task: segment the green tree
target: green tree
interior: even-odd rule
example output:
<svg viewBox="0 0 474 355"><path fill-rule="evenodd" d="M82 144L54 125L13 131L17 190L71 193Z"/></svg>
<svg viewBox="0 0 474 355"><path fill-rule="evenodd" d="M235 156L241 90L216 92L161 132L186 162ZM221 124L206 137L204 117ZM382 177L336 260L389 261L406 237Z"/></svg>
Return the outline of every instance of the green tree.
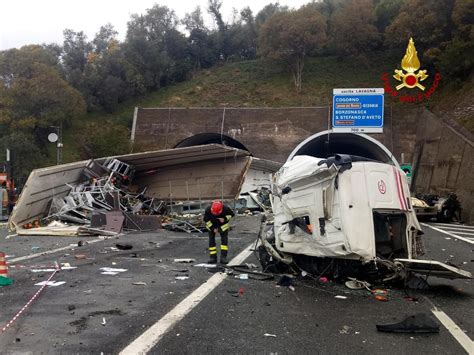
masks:
<svg viewBox="0 0 474 355"><path fill-rule="evenodd" d="M447 42L445 46L441 46L429 52L433 58L437 68L442 71L444 75L453 78L460 80L465 80L470 77L474 64L474 1L470 0L456 0L452 13L452 20L454 27L452 40Z"/></svg>
<svg viewBox="0 0 474 355"><path fill-rule="evenodd" d="M48 47L34 45L0 52L0 133L4 147L11 149L13 157L13 173L17 176L26 176L32 168L39 167L44 162L47 154L46 143L47 132L51 131L50 126L68 125L76 117L85 112L85 104L81 94L64 80L57 68L58 64L57 52Z"/></svg>
<svg viewBox="0 0 474 355"><path fill-rule="evenodd" d="M208 0L208 12L213 18L217 26L217 31L214 35L214 41L218 54L218 58L227 61L230 56L231 56L232 52L231 34L228 27L227 23L224 22L221 11L222 0Z"/></svg>
<svg viewBox="0 0 474 355"><path fill-rule="evenodd" d="M86 125L79 136L81 150L80 154L83 159L97 158L102 157L124 154L130 153L130 133L127 128L110 121L99 123L90 123Z"/></svg>
<svg viewBox="0 0 474 355"><path fill-rule="evenodd" d="M381 0L376 4L375 11L376 16L377 20L377 27L382 34L385 30L397 16L404 1L405 0Z"/></svg>
<svg viewBox="0 0 474 355"><path fill-rule="evenodd" d="M193 74L194 76L200 68L210 68L217 60L217 52L209 31L204 24L202 13L200 8L198 5L193 12L186 14L182 22L189 34L187 38L188 46L187 46L192 68Z"/></svg>
<svg viewBox="0 0 474 355"><path fill-rule="evenodd" d="M231 33L232 49L233 54L240 60L256 59L257 49L257 42L258 40L256 22L250 7L246 7L240 11L240 16L239 20L233 23L230 29Z"/></svg>
<svg viewBox="0 0 474 355"><path fill-rule="evenodd" d="M258 32L263 25L264 25L266 21L274 15L281 12L285 12L288 11L288 7L284 6L283 7L277 2L275 3L271 3L263 7L258 13L255 18L256 27Z"/></svg>
<svg viewBox="0 0 474 355"><path fill-rule="evenodd" d="M385 30L385 41L388 46L404 48L411 36L420 47L429 48L438 46L441 43L450 39L452 28L451 16L454 2L454 0L405 0L397 16Z"/></svg>
<svg viewBox="0 0 474 355"><path fill-rule="evenodd" d="M39 167L41 163L45 159L36 142L35 136L31 133L11 130L6 134L2 135L2 139L1 143L3 151L9 149L11 153L11 172L16 184L25 182L31 170Z"/></svg>
<svg viewBox="0 0 474 355"><path fill-rule="evenodd" d="M80 93L69 85L61 76L56 68L55 58L46 50L40 46L29 46L19 49L13 49L0 53L0 83L2 102L1 110L2 114L1 119L3 123L14 129L20 129L33 130L38 127L46 127L50 125L69 124L72 118L84 113L84 102Z"/></svg>
<svg viewBox="0 0 474 355"><path fill-rule="evenodd" d="M297 91L301 91L304 64L307 56L323 48L327 40L326 27L326 23L324 17L316 10L312 6L303 7L296 11L291 11L278 13L269 18L262 27L259 39L260 49L260 54L267 58L281 60L285 61L289 68L292 74L295 87Z"/></svg>
<svg viewBox="0 0 474 355"><path fill-rule="evenodd" d="M352 0L335 12L330 21L330 39L331 45L339 55L357 55L363 53L369 52L378 46L380 37L377 29L375 25L376 18L375 18L373 0Z"/></svg>
<svg viewBox="0 0 474 355"><path fill-rule="evenodd" d="M126 40L124 44L125 53L127 59L134 68L134 76L136 80L142 83L147 90L156 90L168 82L173 80L172 75L177 65L177 58L171 52L177 53L183 49L175 47L185 45L184 37L180 36L176 33L176 27L178 21L174 12L166 7L155 5L144 15L133 14L128 24Z"/></svg>

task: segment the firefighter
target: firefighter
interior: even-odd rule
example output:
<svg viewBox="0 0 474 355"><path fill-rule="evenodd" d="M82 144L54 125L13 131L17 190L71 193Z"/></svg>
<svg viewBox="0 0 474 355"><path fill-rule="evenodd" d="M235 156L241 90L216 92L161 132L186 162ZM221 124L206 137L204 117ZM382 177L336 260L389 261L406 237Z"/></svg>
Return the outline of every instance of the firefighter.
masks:
<svg viewBox="0 0 474 355"><path fill-rule="evenodd" d="M228 234L230 226L229 221L234 217L234 213L229 207L224 205L221 201L217 200L212 202L212 204L206 208L204 215L204 221L209 232L209 250L210 258L209 263L213 264L217 263L217 250L215 237L218 232L221 236L221 250L220 261L223 265L228 263L227 257L228 251Z"/></svg>

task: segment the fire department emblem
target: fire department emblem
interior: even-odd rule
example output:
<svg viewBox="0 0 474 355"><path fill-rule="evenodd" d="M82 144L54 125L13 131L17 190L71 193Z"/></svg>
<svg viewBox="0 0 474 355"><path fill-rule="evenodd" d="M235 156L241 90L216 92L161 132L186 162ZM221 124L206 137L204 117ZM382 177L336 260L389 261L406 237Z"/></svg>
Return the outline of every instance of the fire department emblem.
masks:
<svg viewBox="0 0 474 355"><path fill-rule="evenodd" d="M420 62L418 58L416 49L412 38L410 38L406 51L406 53L401 62L402 70L396 69L393 77L397 80L403 82L397 86L396 85L396 89L399 90L405 87L410 89L416 87L423 91L425 90L425 86L421 85L420 82L425 80L429 76L426 74L426 70L418 70L420 67Z"/></svg>
<svg viewBox="0 0 474 355"><path fill-rule="evenodd" d="M386 192L386 185L384 181L382 180L381 179L378 183L378 189L381 194L385 194Z"/></svg>

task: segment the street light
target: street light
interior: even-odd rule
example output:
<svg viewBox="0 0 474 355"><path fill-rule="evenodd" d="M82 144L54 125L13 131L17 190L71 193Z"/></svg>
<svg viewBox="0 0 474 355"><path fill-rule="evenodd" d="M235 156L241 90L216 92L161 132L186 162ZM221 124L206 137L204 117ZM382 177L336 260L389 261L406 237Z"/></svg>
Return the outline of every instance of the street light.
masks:
<svg viewBox="0 0 474 355"><path fill-rule="evenodd" d="M52 143L56 143L57 151L57 165L61 164L62 158L62 149L63 147L61 131L61 126L50 126L51 128L55 128L57 132L58 133L50 133L48 136L48 140Z"/></svg>

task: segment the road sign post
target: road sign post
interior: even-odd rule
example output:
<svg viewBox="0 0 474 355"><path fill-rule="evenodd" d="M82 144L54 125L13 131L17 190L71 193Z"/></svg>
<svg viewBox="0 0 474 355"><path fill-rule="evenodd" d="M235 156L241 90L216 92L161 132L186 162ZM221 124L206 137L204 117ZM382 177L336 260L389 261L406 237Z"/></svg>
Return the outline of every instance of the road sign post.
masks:
<svg viewBox="0 0 474 355"><path fill-rule="evenodd" d="M384 103L384 88L349 88L347 89L333 89L333 102L332 123L333 131L338 132L363 133L383 133Z"/></svg>

